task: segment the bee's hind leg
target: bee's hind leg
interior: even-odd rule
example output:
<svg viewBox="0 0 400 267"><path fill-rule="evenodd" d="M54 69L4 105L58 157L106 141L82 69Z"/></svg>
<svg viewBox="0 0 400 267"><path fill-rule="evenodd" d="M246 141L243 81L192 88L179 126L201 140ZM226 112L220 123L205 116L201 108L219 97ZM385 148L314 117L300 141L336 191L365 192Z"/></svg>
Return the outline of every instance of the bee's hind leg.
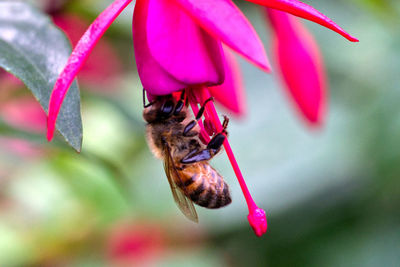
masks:
<svg viewBox="0 0 400 267"><path fill-rule="evenodd" d="M195 120L193 120L186 125L183 132L183 136L187 136L191 135L189 133L196 125L202 116L203 116L205 109L206 104L210 101L212 101L214 100L213 97L210 97L204 102L199 111L197 115L196 116Z"/></svg>

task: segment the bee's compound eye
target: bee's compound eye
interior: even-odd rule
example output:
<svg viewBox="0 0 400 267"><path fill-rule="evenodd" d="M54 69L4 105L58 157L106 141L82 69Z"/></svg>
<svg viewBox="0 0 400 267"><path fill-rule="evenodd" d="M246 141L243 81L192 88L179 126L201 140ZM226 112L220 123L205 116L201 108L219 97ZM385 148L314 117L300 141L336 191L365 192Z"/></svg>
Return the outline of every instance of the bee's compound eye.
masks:
<svg viewBox="0 0 400 267"><path fill-rule="evenodd" d="M174 110L174 105L173 101L169 101L171 100L167 101L166 101L161 108L161 114L163 117L167 117L171 116Z"/></svg>

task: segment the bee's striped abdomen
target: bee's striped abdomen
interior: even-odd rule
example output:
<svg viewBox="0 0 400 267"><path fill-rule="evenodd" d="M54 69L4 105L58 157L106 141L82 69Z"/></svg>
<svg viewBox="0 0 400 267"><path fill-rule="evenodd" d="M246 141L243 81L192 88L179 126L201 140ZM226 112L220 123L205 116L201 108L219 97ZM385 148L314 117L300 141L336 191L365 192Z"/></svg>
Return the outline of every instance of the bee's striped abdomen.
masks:
<svg viewBox="0 0 400 267"><path fill-rule="evenodd" d="M179 173L183 183L177 183L177 184L193 202L203 207L214 209L225 206L231 203L231 199L228 185L226 184L221 175L208 164L204 163L195 163L188 166Z"/></svg>

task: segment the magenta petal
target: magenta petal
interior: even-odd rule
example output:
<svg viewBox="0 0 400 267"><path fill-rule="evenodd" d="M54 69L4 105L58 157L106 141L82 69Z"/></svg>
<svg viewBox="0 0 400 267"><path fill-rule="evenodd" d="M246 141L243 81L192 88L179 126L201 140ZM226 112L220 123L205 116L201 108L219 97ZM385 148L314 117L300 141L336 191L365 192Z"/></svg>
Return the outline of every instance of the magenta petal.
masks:
<svg viewBox="0 0 400 267"><path fill-rule="evenodd" d="M263 45L253 27L243 14L234 4L231 0L174 0L178 3L195 19L197 23L206 29L211 35L220 40L252 62L259 67L267 71L270 69L268 61Z"/></svg>
<svg viewBox="0 0 400 267"><path fill-rule="evenodd" d="M163 95L171 93L178 90L184 89L187 85L178 81L160 66L158 62L151 55L148 45L146 26L148 5L148 0L137 0L133 18L133 39L136 62L139 76L143 86L149 95Z"/></svg>
<svg viewBox="0 0 400 267"><path fill-rule="evenodd" d="M296 0L246 0L254 3L262 5L269 8L275 9L289 13L294 15L317 23L334 31L338 33L350 41L354 42L358 42L358 40L349 34L345 31L329 18L311 6Z"/></svg>
<svg viewBox="0 0 400 267"><path fill-rule="evenodd" d="M223 84L209 88L209 91L214 98L221 104L229 110L237 115L241 116L245 114L246 110L245 92L241 73L239 64L236 60L235 56L230 50L225 47L224 49L225 57L225 80Z"/></svg>
<svg viewBox="0 0 400 267"><path fill-rule="evenodd" d="M191 85L214 85L222 83L224 79L221 43L214 39L200 27L198 26L192 18L188 16L182 8L172 1L168 0L148 0L147 31L147 42L152 56L162 67L176 79L184 83Z"/></svg>
<svg viewBox="0 0 400 267"><path fill-rule="evenodd" d="M283 80L286 85L300 110L307 120L314 124L320 123L323 119L325 104L325 93L326 87L325 72L318 46L310 34L297 18L280 11L268 9L268 14L271 19L276 35L274 46Z"/></svg>
<svg viewBox="0 0 400 267"><path fill-rule="evenodd" d="M74 49L64 69L59 76L56 82L50 99L47 123L48 130L47 131L47 138L49 141L53 138L56 121L61 105L68 90L71 84L92 50L98 41L111 24L122 11L132 0L116 0L102 12L90 26L81 38Z"/></svg>

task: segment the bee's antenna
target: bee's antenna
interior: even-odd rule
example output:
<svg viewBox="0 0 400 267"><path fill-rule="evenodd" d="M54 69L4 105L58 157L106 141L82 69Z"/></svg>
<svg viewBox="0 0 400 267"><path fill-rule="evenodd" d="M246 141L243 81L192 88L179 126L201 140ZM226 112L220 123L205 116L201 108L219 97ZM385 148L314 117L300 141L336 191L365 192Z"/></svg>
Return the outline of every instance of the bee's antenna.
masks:
<svg viewBox="0 0 400 267"><path fill-rule="evenodd" d="M148 102L150 103L146 104L146 100L145 93L146 95L145 91L145 88L143 88L143 95L142 93L143 99L143 107L146 108L154 104L155 102L156 101Z"/></svg>

